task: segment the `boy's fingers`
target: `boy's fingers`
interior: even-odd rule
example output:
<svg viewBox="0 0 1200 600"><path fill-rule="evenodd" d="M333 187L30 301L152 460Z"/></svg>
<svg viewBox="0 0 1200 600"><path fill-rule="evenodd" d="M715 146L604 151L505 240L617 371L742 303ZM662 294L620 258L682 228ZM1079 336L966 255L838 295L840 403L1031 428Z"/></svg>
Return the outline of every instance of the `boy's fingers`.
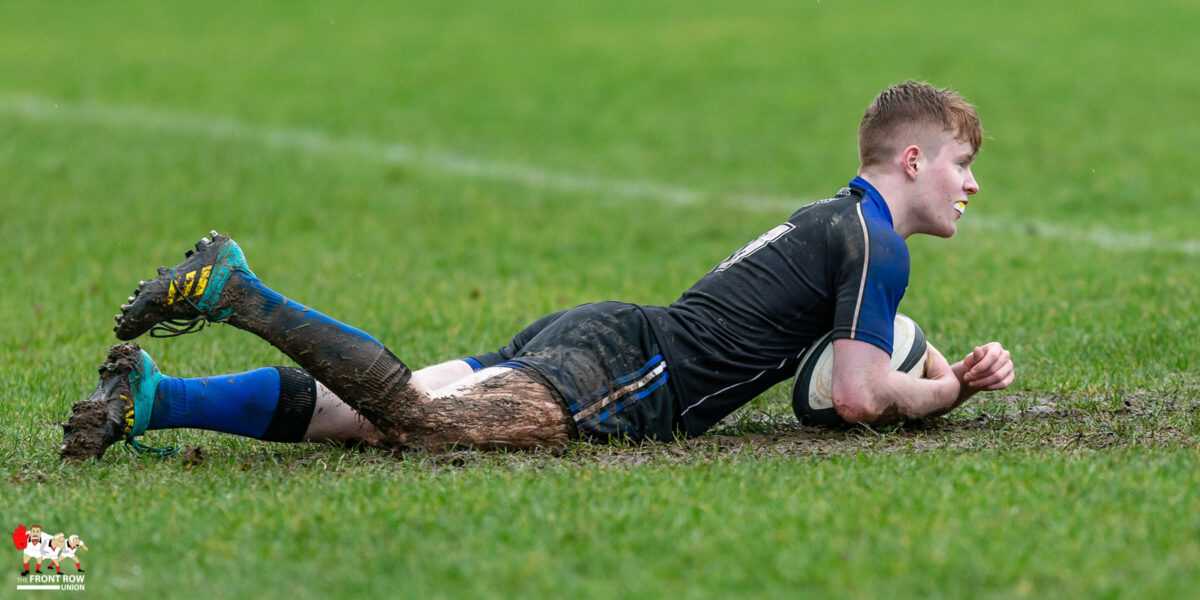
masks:
<svg viewBox="0 0 1200 600"><path fill-rule="evenodd" d="M982 347L978 347L970 354L971 364L964 376L967 381L973 381L987 373L991 366L995 361L995 356L987 352L986 348Z"/></svg>
<svg viewBox="0 0 1200 600"><path fill-rule="evenodd" d="M987 362L987 369L978 367L971 377L966 378L972 387L983 389L1002 389L1012 382L1014 375L1014 366L1008 351L1002 351L1000 354L994 355Z"/></svg>
<svg viewBox="0 0 1200 600"><path fill-rule="evenodd" d="M1004 368L986 379L978 382L978 386L984 390L993 391L1004 389L1008 387L1015 379L1015 371L1011 363L1007 363Z"/></svg>
<svg viewBox="0 0 1200 600"><path fill-rule="evenodd" d="M964 361L965 372L964 380L975 385L978 380L987 377L1001 365L1006 362L1011 362L1011 354L998 343L992 342L983 346L977 347Z"/></svg>

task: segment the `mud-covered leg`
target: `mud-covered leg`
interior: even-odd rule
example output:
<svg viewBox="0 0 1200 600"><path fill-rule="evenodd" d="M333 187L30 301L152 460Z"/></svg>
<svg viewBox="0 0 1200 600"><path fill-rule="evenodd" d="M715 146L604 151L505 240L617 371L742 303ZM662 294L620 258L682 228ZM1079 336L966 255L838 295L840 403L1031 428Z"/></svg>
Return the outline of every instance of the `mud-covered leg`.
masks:
<svg viewBox="0 0 1200 600"><path fill-rule="evenodd" d="M402 447L439 448L453 445L516 448L564 442L568 430L563 410L554 403L549 391L527 379L510 389L475 390L465 396L431 397L427 389L415 382L408 367L372 336L278 294L260 281L249 268L240 248L227 236L211 232L212 239L203 238L176 269L161 268L155 280L141 283L117 316L116 336L128 340L147 332L174 335L198 330L206 322L224 322L252 333L274 345L375 426L394 443ZM531 433L513 433L512 428Z"/></svg>
<svg viewBox="0 0 1200 600"><path fill-rule="evenodd" d="M519 370L504 368L491 368L480 372L464 384L440 390L416 402L398 407L405 421L411 424L409 434L412 445L436 452L456 447L499 450L519 450L537 448L564 450L575 433L568 413L549 388Z"/></svg>
<svg viewBox="0 0 1200 600"><path fill-rule="evenodd" d="M435 451L457 446L487 449L520 449L538 447L564 448L570 436L569 418L550 390L517 370L501 369L471 379L468 383L435 396L414 380L408 367L372 336L278 294L254 278L234 273L227 291L235 307L228 321L232 325L258 335L288 355L357 412L363 415L393 442L403 447Z"/></svg>
<svg viewBox="0 0 1200 600"><path fill-rule="evenodd" d="M407 447L407 425L400 416L396 407L419 401L425 394L411 383L411 370L383 345L365 332L339 322L315 310L280 295L249 274L238 271L233 273L225 287L221 300L231 308L227 321L230 325L255 334L282 351L350 406L369 420L394 442Z"/></svg>
<svg viewBox="0 0 1200 600"><path fill-rule="evenodd" d="M225 322L258 335L280 349L396 442L404 445L403 430L388 407L421 394L412 384L410 369L371 336L285 298L261 283L250 269L241 248L230 237L213 231L185 253L185 260L174 268L160 267L154 280L142 281L116 317L115 333L120 340L131 340L145 333L163 337L198 331L210 322Z"/></svg>

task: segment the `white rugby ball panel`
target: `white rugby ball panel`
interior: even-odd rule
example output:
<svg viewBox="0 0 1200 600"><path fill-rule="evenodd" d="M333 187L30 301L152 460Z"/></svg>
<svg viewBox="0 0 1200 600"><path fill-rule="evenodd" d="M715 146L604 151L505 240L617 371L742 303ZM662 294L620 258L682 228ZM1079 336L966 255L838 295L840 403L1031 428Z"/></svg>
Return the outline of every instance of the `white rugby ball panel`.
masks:
<svg viewBox="0 0 1200 600"><path fill-rule="evenodd" d="M915 371L918 376L924 376L924 361L928 351L927 342L920 327L910 317L898 313L894 322L894 329L893 350L890 363L891 369L913 374ZM921 367L920 371L916 372L917 366Z"/></svg>
<svg viewBox="0 0 1200 600"><path fill-rule="evenodd" d="M832 396L833 346L831 331L818 339L801 358L793 384L792 403L795 414L803 423L831 425L844 422L833 407ZM928 344L920 327L910 318L898 312L894 324L893 351L889 365L891 369L905 372L916 377L924 377L926 359L928 355Z"/></svg>
<svg viewBox="0 0 1200 600"><path fill-rule="evenodd" d="M798 383L802 381L807 382L803 389L805 389L806 404L813 409L821 409L832 408L832 383L831 379L833 358L832 331L818 339L802 358L796 374L793 393L793 403L795 403L797 393L802 389Z"/></svg>

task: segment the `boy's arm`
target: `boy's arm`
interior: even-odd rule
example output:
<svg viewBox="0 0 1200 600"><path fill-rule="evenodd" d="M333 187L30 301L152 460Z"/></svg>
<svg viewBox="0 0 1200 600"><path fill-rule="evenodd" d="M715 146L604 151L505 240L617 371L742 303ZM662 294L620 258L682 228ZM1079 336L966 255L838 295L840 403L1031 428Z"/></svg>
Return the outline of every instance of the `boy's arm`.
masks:
<svg viewBox="0 0 1200 600"><path fill-rule="evenodd" d="M980 391L1005 389L1014 380L1014 370L1010 354L996 341L977 347L961 361L951 365L931 344L924 380L890 370L888 353L876 346L859 340L839 339L834 341L833 386L833 401L835 409L842 418L851 423L883 424L947 413Z"/></svg>

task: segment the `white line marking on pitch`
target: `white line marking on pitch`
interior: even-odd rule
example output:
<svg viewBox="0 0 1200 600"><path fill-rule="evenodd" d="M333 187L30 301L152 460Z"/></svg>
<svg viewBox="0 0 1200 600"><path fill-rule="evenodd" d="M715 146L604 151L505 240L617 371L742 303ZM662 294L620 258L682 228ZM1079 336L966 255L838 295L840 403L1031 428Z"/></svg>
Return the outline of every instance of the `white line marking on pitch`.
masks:
<svg viewBox="0 0 1200 600"><path fill-rule="evenodd" d="M687 205L709 200L757 211L790 212L813 200L800 198L741 195L717 195L651 181L617 179L550 170L530 165L487 160L360 137L336 137L317 130L289 127L263 127L233 119L138 107L55 100L36 96L0 94L0 113L34 121L80 123L254 144L274 149L297 151L318 155L349 156L386 163L411 166L468 178L518 183L528 187L634 198L645 198L670 204ZM1019 235L1067 240L1107 249L1161 251L1200 256L1200 240L1165 240L1150 233L1118 232L1103 228L1081 229L1051 222L975 217L963 223L971 227Z"/></svg>

